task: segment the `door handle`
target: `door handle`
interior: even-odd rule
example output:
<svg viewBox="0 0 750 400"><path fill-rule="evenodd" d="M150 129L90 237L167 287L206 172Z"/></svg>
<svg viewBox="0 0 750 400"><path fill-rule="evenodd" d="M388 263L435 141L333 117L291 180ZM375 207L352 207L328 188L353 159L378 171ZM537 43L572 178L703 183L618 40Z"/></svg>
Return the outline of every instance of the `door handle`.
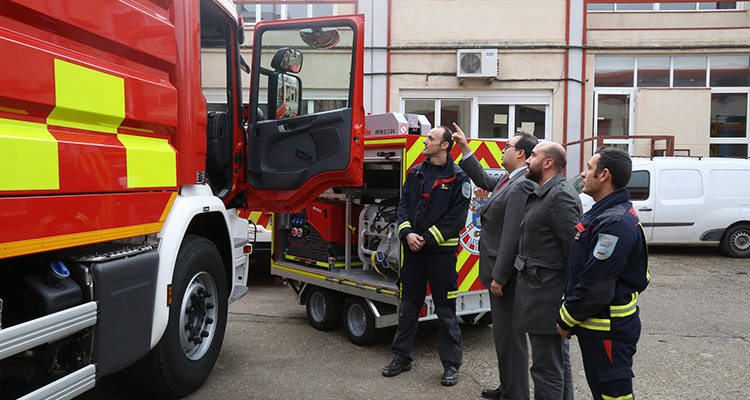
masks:
<svg viewBox="0 0 750 400"><path fill-rule="evenodd" d="M640 211L648 212L653 211L653 209L648 207L644 207L637 209Z"/></svg>

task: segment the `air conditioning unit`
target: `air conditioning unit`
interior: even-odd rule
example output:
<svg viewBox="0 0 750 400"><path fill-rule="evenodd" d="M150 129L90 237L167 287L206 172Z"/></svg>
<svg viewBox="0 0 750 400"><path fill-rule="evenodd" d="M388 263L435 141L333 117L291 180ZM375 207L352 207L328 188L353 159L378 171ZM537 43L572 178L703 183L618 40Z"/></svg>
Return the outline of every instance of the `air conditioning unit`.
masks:
<svg viewBox="0 0 750 400"><path fill-rule="evenodd" d="M497 49L459 49L457 52L457 77L461 78L482 77L496 77L498 73L497 58Z"/></svg>

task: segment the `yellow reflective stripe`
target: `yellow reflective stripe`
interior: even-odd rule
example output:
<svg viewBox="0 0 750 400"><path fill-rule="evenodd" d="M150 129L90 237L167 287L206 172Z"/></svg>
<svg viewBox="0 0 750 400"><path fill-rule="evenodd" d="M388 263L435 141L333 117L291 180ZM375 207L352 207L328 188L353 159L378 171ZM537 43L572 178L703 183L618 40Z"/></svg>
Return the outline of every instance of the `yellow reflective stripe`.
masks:
<svg viewBox="0 0 750 400"><path fill-rule="evenodd" d="M407 228L411 228L411 226L410 221L405 221L399 225L399 232L403 229Z"/></svg>
<svg viewBox="0 0 750 400"><path fill-rule="evenodd" d="M634 314L637 309L636 305L638 296L638 292L631 293L631 301L624 305L610 305L610 317L625 317Z"/></svg>
<svg viewBox="0 0 750 400"><path fill-rule="evenodd" d="M45 124L0 118L0 191L21 190L59 190L59 174L58 143L54 136L48 131Z"/></svg>
<svg viewBox="0 0 750 400"><path fill-rule="evenodd" d="M453 238L437 244L440 246L455 246L459 244L459 239L457 238Z"/></svg>
<svg viewBox="0 0 750 400"><path fill-rule="evenodd" d="M633 395L632 393L630 394L616 397L604 395L602 393L602 399L605 400L624 400L633 399Z"/></svg>
<svg viewBox="0 0 750 400"><path fill-rule="evenodd" d="M159 232L163 226L163 222L152 223L85 232L33 239L4 243L0 247L0 257L4 258L19 255L71 247L117 239L125 237L140 236Z"/></svg>
<svg viewBox="0 0 750 400"><path fill-rule="evenodd" d="M439 244L445 241L441 233L438 228L434 225L427 230L433 235L433 237L437 240L435 241Z"/></svg>
<svg viewBox="0 0 750 400"><path fill-rule="evenodd" d="M128 188L163 187L176 186L176 153L166 139L155 138L122 134L116 136L126 149L127 171L128 178L127 183Z"/></svg>
<svg viewBox="0 0 750 400"><path fill-rule="evenodd" d="M57 59L54 62L55 84L55 107L47 118L47 124L100 132L117 133L117 129L125 117L125 104L124 79L119 77Z"/></svg>
<svg viewBox="0 0 750 400"><path fill-rule="evenodd" d="M402 138L394 139L374 139L370 138L365 140L365 144L368 145L373 145L394 144L403 144L407 141L405 137Z"/></svg>
<svg viewBox="0 0 750 400"><path fill-rule="evenodd" d="M560 316L563 321L567 324L572 327L577 325L581 323L581 322L571 317L565 306L565 304L563 304L560 309Z"/></svg>
<svg viewBox="0 0 750 400"><path fill-rule="evenodd" d="M160 217L159 222L163 222L165 221L172 206L176 198L178 193L177 192L173 192L170 197L163 211L161 216Z"/></svg>
<svg viewBox="0 0 750 400"><path fill-rule="evenodd" d="M446 298L448 299L452 299L457 298L458 294L458 290L456 291L451 291L447 292L447 294Z"/></svg>
<svg viewBox="0 0 750 400"><path fill-rule="evenodd" d="M610 331L610 319L602 319L590 318L580 324L580 327L592 330L603 331Z"/></svg>

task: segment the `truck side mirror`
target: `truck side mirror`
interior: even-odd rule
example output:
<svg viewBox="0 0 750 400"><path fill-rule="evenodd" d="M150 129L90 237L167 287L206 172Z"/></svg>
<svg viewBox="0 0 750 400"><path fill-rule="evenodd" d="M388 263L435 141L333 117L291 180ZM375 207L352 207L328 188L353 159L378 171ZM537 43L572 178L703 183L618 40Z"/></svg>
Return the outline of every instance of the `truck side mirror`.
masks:
<svg viewBox="0 0 750 400"><path fill-rule="evenodd" d="M303 58L302 53L299 51L290 47L285 47L278 50L271 61L271 67L276 71L298 73L301 71Z"/></svg>

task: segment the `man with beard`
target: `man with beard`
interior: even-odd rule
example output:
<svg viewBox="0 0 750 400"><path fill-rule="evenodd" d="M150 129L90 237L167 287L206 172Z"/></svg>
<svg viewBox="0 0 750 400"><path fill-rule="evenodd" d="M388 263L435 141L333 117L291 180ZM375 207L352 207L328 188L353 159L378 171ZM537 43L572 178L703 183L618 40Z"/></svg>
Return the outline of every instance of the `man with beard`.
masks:
<svg viewBox="0 0 750 400"><path fill-rule="evenodd" d="M401 300L398 311L398 326L392 343L393 361L383 369L382 374L387 377L395 376L410 369L413 358L412 348L416 336L418 316L423 307L428 281L439 322L438 341L438 351L444 370L441 382L446 387L458 383L458 371L462 362L462 338L456 315L456 301L458 290L456 265L460 231L465 225L471 194L469 178L454 162L449 152L453 144L451 130L443 125L431 130L425 140L422 154L427 157L425 161L409 170L398 207L399 236L403 244L402 248L403 262L401 269Z"/></svg>
<svg viewBox="0 0 750 400"><path fill-rule="evenodd" d="M479 280L490 292L490 304L495 348L497 356L500 384L497 388L485 389L481 392L482 397L492 399L529 399L528 354L526 334L522 331L513 328L513 304L515 292L516 270L513 265L518 252L519 230L527 198L537 185L525 177L526 161L538 141L534 136L524 132L517 133L505 146L501 163L508 172L507 177L492 176L487 173L473 154L461 129L454 123L455 131L453 139L462 151L462 161L458 164L471 178L478 187L492 192L480 211L481 235L479 246Z"/></svg>
<svg viewBox="0 0 750 400"><path fill-rule="evenodd" d="M529 196L526 203L524 218L520 228L521 236L518 255L515 264L518 273L513 315L514 326L528 333L532 354L531 375L534 381L534 398L539 399L573 399L573 391L567 340L558 335L556 322L561 299L564 291L564 281L570 247L576 231L575 227L581 217L582 207L578 195L562 174L567 162L564 148L559 143L543 142L537 145L526 162L527 166L526 177L539 185Z"/></svg>

